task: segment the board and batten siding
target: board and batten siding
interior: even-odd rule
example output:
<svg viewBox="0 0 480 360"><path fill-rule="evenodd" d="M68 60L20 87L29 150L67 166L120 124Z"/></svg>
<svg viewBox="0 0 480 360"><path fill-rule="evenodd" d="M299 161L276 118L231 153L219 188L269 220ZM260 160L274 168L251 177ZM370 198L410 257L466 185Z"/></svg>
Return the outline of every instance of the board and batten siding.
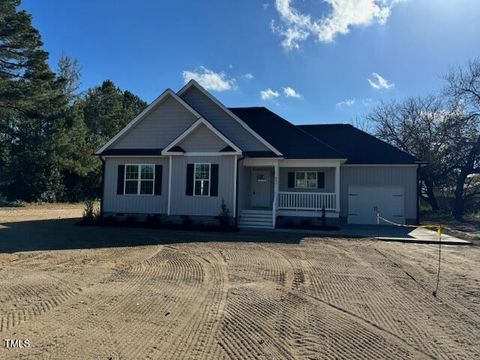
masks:
<svg viewBox="0 0 480 360"><path fill-rule="evenodd" d="M370 166L367 165L363 166L342 166L340 170L340 216L344 217L348 217L348 187L353 185L368 186L400 186L404 188L405 210L405 219L409 222L415 221L417 216L417 166Z"/></svg>
<svg viewBox="0 0 480 360"><path fill-rule="evenodd" d="M335 168L331 168L307 167L303 168L295 167L290 168L286 167L280 167L279 170L280 175L279 190L281 192L324 192L331 193L335 192ZM308 189L304 188L288 188L288 172L298 172L307 171L321 172L325 173L325 187L323 188Z"/></svg>
<svg viewBox="0 0 480 360"><path fill-rule="evenodd" d="M189 152L219 152L228 145L209 129L204 124L200 125L194 130L184 139L178 144L184 151Z"/></svg>
<svg viewBox="0 0 480 360"><path fill-rule="evenodd" d="M192 87L181 95L182 99L203 116L210 122L223 134L231 141L242 149L247 149L250 151L271 151L267 147L251 134L235 120L204 94L195 87Z"/></svg>
<svg viewBox="0 0 480 360"><path fill-rule="evenodd" d="M123 158L117 157L113 158L107 157L105 160L105 174L104 185L103 208L104 213L114 213L163 214L167 212L168 186L168 158L153 158L149 157L141 158ZM118 166L127 164L147 164L162 165L162 188L161 195L117 195L117 186Z"/></svg>
<svg viewBox="0 0 480 360"><path fill-rule="evenodd" d="M117 141L109 148L116 149L128 148L132 149L141 148L152 148L163 149L187 129L197 120L195 116L177 101L168 95L165 100L154 109L133 128Z"/></svg>
<svg viewBox="0 0 480 360"><path fill-rule="evenodd" d="M235 156L172 156L172 163L171 215L211 216L218 216L221 212L222 197L232 216L233 212L234 178L234 167L236 164ZM218 196L190 196L186 195L186 178L187 164L193 163L207 163L219 165L218 184Z"/></svg>

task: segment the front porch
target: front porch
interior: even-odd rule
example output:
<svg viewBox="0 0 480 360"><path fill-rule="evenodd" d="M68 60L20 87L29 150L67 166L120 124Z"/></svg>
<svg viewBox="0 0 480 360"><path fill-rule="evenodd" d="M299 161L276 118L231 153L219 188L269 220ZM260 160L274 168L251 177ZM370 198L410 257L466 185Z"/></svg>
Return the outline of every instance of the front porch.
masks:
<svg viewBox="0 0 480 360"><path fill-rule="evenodd" d="M239 227L266 227L275 228L277 216L317 218L322 216L324 209L326 218L338 218L340 211L340 162L336 160L301 160L245 159L240 163L239 174Z"/></svg>

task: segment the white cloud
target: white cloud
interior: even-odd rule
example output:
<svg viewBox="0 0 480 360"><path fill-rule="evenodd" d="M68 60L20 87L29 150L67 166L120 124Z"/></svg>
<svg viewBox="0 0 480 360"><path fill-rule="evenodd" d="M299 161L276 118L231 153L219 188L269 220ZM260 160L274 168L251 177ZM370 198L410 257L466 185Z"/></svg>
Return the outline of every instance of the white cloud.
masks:
<svg viewBox="0 0 480 360"><path fill-rule="evenodd" d="M338 107L347 107L345 108L356 106L360 106L369 107L373 105L374 101L370 98L357 99L355 98L350 98L337 102L336 105Z"/></svg>
<svg viewBox="0 0 480 360"><path fill-rule="evenodd" d="M310 14L305 14L298 10L292 6L292 0L275 0L275 6L278 13L283 24L277 27L273 21L271 24L272 31L283 36L282 46L287 50L299 48L301 42L306 40L309 36L313 36L317 40L324 43L332 42L338 34L343 35L347 34L352 26L366 26L374 23L385 24L391 14L391 10L394 5L405 0L323 0L329 5L330 11L315 20Z"/></svg>
<svg viewBox="0 0 480 360"><path fill-rule="evenodd" d="M270 4L268 3L263 3L262 5L264 10L267 10L270 6Z"/></svg>
<svg viewBox="0 0 480 360"><path fill-rule="evenodd" d="M267 89L260 92L260 97L261 95L262 100L268 100L279 97L279 92L275 91L270 88Z"/></svg>
<svg viewBox="0 0 480 360"><path fill-rule="evenodd" d="M373 72L375 73L372 73L372 79L369 78L367 79L371 87L375 88L376 89L389 89L393 87L394 87L394 83L392 83L387 80L377 73Z"/></svg>
<svg viewBox="0 0 480 360"><path fill-rule="evenodd" d="M283 92L286 97L302 98L301 97L301 95L292 88L287 86L283 88Z"/></svg>
<svg viewBox="0 0 480 360"><path fill-rule="evenodd" d="M355 97L350 99L343 100L339 102L337 102L336 106L339 107L350 107L354 105L355 105L356 101Z"/></svg>
<svg viewBox="0 0 480 360"><path fill-rule="evenodd" d="M190 71L186 70L182 72L183 79L185 83L192 79L196 80L203 87L208 90L220 91L225 91L233 89L235 84L235 78L228 78L226 74L222 72L218 73L211 70L203 66L202 66L195 71Z"/></svg>
<svg viewBox="0 0 480 360"><path fill-rule="evenodd" d="M246 73L242 76L247 80L251 80L254 79L254 75L250 73Z"/></svg>

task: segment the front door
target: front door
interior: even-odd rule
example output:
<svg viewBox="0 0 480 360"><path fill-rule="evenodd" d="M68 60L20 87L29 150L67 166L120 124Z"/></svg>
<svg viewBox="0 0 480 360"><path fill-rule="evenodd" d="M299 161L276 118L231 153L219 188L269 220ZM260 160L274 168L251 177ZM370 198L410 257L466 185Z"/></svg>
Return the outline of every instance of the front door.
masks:
<svg viewBox="0 0 480 360"><path fill-rule="evenodd" d="M251 198L251 207L271 207L271 176L270 171L266 170L252 170L252 175Z"/></svg>

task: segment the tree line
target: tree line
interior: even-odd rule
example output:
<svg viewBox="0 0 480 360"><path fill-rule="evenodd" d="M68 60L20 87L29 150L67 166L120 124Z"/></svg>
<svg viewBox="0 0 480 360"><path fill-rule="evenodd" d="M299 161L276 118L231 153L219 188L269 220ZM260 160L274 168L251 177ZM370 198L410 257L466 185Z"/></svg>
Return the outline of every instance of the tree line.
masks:
<svg viewBox="0 0 480 360"><path fill-rule="evenodd" d="M1 0L0 5L0 199L31 201L77 201L100 195L101 165L99 159L92 154L146 107L146 103L133 93L119 89L112 81L106 80L100 85L79 93L81 77L80 66L76 60L64 55L59 60L55 70L48 66L48 53L44 50L39 32L32 26L31 15L18 8L21 0ZM450 211L460 220L464 212L479 209L480 175L480 60L472 60L465 66L452 69L445 77L444 91L429 96L409 98L402 101L381 102L364 119L374 125L373 134L426 162L420 169L421 197L434 211Z"/></svg>
<svg viewBox="0 0 480 360"><path fill-rule="evenodd" d="M49 54L44 50L39 32L32 26L31 15L19 8L20 0L5 0L0 2L0 196L9 200L38 201L78 201L90 197L99 196L101 176L101 163L93 154L98 148L128 123L131 119L145 108L147 104L133 93L119 89L112 81L106 80L100 85L80 93L80 66L76 60L64 55L59 59L56 69L51 69L47 62Z"/></svg>

